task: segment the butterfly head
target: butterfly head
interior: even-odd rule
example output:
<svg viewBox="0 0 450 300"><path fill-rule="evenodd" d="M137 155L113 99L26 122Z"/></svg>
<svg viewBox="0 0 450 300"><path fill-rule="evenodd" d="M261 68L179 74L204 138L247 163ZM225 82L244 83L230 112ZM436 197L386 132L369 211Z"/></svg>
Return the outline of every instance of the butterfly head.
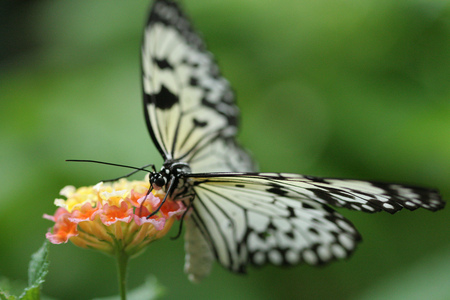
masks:
<svg viewBox="0 0 450 300"><path fill-rule="evenodd" d="M184 163L180 162L171 161L167 161L162 167L159 172L151 172L150 177L150 181L151 185L155 190L159 190L166 186L172 179L179 179L183 174L190 173L190 169L188 165Z"/></svg>
<svg viewBox="0 0 450 300"><path fill-rule="evenodd" d="M168 181L166 177L162 174L159 172L154 172L156 173L151 173L150 178L150 183L154 190L159 190L166 185Z"/></svg>

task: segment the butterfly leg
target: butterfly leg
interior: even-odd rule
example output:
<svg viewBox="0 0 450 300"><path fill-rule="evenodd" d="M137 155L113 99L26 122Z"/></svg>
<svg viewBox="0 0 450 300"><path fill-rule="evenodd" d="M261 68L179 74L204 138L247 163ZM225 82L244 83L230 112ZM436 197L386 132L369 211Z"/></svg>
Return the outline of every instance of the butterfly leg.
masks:
<svg viewBox="0 0 450 300"><path fill-rule="evenodd" d="M191 208L192 207L192 203L195 196L194 194L187 196L182 198L181 200L185 199L189 199L189 201L186 209L182 216L181 215L179 229L177 235L173 237L171 237L171 240L175 240L179 238L181 235L183 224L184 219L187 214Z"/></svg>
<svg viewBox="0 0 450 300"><path fill-rule="evenodd" d="M164 204L168 196L173 193L173 192L175 188L178 183L174 176L173 175L170 181L171 182L163 199L157 209L147 216L147 220L148 219L160 211L161 208Z"/></svg>

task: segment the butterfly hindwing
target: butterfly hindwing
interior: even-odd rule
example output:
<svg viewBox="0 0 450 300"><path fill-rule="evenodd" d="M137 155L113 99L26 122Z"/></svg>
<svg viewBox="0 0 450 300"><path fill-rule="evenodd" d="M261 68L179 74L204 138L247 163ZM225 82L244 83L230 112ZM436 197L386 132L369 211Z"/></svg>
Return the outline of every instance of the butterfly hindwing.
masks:
<svg viewBox="0 0 450 300"><path fill-rule="evenodd" d="M219 138L226 139L234 137L237 131L239 112L234 102L234 94L229 85L228 81L222 77L212 55L206 49L204 44L199 36L193 29L186 17L174 2L159 0L154 3L145 29L142 47L142 74L144 98L144 111L148 128L155 144L165 159L173 159L182 160L189 163L199 149L202 149L211 142Z"/></svg>
<svg viewBox="0 0 450 300"><path fill-rule="evenodd" d="M211 244L217 259L223 266L235 272L245 272L247 265L251 264L260 266L269 263L276 265L293 265L303 262L313 265L324 264L336 259L346 258L355 248L360 238L359 234L349 221L328 207L310 199L297 200L274 193L268 186L263 189L255 189L249 188L244 184L224 184L215 181L213 176L212 181L204 181L194 187L197 196L193 205L194 209L192 217Z"/></svg>

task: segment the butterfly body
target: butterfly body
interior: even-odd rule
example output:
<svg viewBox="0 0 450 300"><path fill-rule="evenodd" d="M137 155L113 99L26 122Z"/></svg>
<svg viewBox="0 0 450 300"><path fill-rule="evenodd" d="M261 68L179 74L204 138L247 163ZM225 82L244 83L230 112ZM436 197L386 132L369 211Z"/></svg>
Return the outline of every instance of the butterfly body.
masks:
<svg viewBox="0 0 450 300"><path fill-rule="evenodd" d="M163 189L170 201L183 200L189 209L185 217L185 243L186 257L185 270L193 281L199 281L208 274L214 259L231 271L244 274L248 265L260 266L269 263L276 265L294 265L302 263L320 265L339 259L347 258L355 249L361 238L353 224L329 206L334 206L371 213L382 211L393 213L405 208L411 211L420 207L433 211L443 208L445 204L436 190L403 185L345 179L323 178L295 174L275 173L258 173L256 165L246 150L239 145L235 138L238 126L239 112L234 100L234 94L227 80L222 77L213 57L180 8L174 1L158 0L154 3L145 27L142 48L142 77L144 112L147 127L154 143L165 161L160 171L150 173L150 184L155 189Z"/></svg>

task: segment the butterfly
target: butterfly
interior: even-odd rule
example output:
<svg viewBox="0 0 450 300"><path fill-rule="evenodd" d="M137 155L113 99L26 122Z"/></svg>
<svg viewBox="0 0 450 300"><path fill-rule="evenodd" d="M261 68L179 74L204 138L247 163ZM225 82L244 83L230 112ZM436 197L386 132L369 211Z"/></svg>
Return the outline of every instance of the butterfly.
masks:
<svg viewBox="0 0 450 300"><path fill-rule="evenodd" d="M370 213L384 211L395 213L403 208L414 210L420 207L433 211L444 208L444 204L437 190L394 184L345 179L322 178L295 174L279 173L258 173L255 163L247 151L235 140L238 130L239 113L230 84L221 74L213 56L206 48L205 44L177 3L167 0L155 0L144 29L141 52L144 113L147 127L153 141L165 161L161 170L150 172L150 183L153 189L162 190L166 193L165 201L183 201L189 210L185 218L185 245L186 255L185 270L191 281L199 281L209 274L212 264L216 260L223 266L233 272L244 273L249 265L294 265L302 263L317 265L348 257L354 250L361 238L353 224L329 206L340 207Z"/></svg>

